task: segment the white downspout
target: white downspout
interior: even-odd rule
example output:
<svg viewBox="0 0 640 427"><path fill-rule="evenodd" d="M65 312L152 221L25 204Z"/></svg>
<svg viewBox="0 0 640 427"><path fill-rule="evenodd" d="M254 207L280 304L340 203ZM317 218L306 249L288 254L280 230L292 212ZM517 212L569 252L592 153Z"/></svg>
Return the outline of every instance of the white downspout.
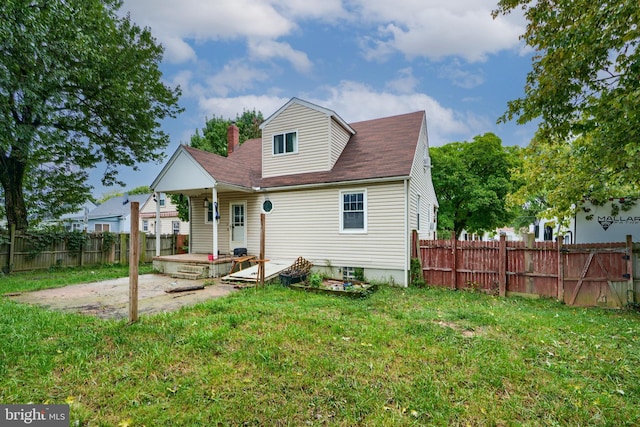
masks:
<svg viewBox="0 0 640 427"><path fill-rule="evenodd" d="M213 185L211 197L212 195L211 203L213 203L213 223L212 227L213 231L213 250L212 252L214 259L218 259L218 220L215 218L216 214L216 206L218 203L218 198L216 184ZM219 205L218 208L219 210Z"/></svg>
<svg viewBox="0 0 640 427"><path fill-rule="evenodd" d="M155 236L156 240L155 243L155 247L156 257L160 257L161 253L160 225L161 218L160 213L160 192L154 193L156 202L156 207L155 232Z"/></svg>
<svg viewBox="0 0 640 427"><path fill-rule="evenodd" d="M410 206L410 200L408 188L408 179L404 179L404 184L405 209L404 222L404 259L404 281L403 286L408 287L410 259L410 251L409 222Z"/></svg>

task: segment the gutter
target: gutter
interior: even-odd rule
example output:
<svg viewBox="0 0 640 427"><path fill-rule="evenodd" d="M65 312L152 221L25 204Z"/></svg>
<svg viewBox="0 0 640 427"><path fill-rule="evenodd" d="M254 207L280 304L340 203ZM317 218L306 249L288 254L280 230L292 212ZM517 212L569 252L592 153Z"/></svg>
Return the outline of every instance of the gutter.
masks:
<svg viewBox="0 0 640 427"><path fill-rule="evenodd" d="M295 190L332 187L336 187L348 185L358 185L376 183L383 183L403 180L405 182L411 177L407 175L408 176L398 176L382 178L374 178L357 180L347 181L326 182L318 183L270 187L255 187L251 188L256 192L273 191L282 191Z"/></svg>

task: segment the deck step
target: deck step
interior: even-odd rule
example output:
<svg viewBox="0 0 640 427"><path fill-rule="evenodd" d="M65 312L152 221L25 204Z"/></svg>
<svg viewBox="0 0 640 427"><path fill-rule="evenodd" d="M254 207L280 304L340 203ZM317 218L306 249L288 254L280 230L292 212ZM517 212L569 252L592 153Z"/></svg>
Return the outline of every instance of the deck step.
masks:
<svg viewBox="0 0 640 427"><path fill-rule="evenodd" d="M191 280L196 280L201 279L204 277L203 273L189 272L188 272L179 271L171 274L172 278Z"/></svg>
<svg viewBox="0 0 640 427"><path fill-rule="evenodd" d="M178 272L191 273L196 273L201 274L205 272L205 271L209 268L204 266L198 265L190 265L186 264L178 267Z"/></svg>

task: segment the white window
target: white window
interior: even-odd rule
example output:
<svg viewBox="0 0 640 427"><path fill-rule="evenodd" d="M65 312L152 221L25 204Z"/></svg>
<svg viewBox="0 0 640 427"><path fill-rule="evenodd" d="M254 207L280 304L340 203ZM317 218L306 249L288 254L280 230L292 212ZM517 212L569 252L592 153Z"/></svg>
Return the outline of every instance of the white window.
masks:
<svg viewBox="0 0 640 427"><path fill-rule="evenodd" d="M160 193L160 196L159 205L162 206L160 207L165 206L166 200L166 195L164 193Z"/></svg>
<svg viewBox="0 0 640 427"><path fill-rule="evenodd" d="M173 234L179 234L180 230L180 222L178 221L172 221L172 226Z"/></svg>
<svg viewBox="0 0 640 427"><path fill-rule="evenodd" d="M142 231L147 232L149 231L149 221L147 220L143 220L142 225Z"/></svg>
<svg viewBox="0 0 640 427"><path fill-rule="evenodd" d="M355 191L340 191L340 197L341 201L340 208L340 222L341 232L350 233L363 233L367 231L367 195L365 190L359 190Z"/></svg>
<svg viewBox="0 0 640 427"><path fill-rule="evenodd" d="M293 153L297 152L297 130L292 132L282 133L273 135L273 155L279 155L284 154Z"/></svg>

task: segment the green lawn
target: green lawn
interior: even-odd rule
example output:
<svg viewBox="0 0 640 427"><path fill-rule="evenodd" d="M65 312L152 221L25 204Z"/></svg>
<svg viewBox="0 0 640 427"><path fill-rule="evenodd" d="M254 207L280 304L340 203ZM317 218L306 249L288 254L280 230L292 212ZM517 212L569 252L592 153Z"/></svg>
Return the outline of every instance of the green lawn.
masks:
<svg viewBox="0 0 640 427"><path fill-rule="evenodd" d="M306 293L274 285L252 289L177 312L143 317L137 324L100 320L85 316L60 313L0 300L0 403L70 403L72 426L205 426L221 425L456 426L630 426L640 424L640 316L635 312L572 308L547 300L503 299L476 293L435 289L381 288L367 299L357 300ZM29 275L15 274L10 290L2 276L0 292L32 288ZM70 272L52 272L60 276Z"/></svg>

